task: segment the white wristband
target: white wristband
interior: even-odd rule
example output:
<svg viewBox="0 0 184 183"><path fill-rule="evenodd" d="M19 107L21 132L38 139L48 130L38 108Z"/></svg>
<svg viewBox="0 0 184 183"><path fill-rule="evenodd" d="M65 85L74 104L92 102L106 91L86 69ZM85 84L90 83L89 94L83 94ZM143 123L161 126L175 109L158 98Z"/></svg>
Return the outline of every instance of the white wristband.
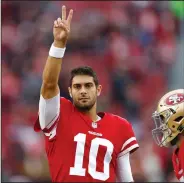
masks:
<svg viewBox="0 0 184 183"><path fill-rule="evenodd" d="M56 47L52 44L49 52L49 56L57 58L63 58L65 51L66 47L64 48L60 48Z"/></svg>

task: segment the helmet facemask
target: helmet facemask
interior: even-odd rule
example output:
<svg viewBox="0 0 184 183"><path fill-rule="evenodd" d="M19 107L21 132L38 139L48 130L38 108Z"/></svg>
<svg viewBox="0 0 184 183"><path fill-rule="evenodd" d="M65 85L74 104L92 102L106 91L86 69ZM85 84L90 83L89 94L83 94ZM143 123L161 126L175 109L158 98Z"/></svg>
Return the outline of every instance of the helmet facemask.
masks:
<svg viewBox="0 0 184 183"><path fill-rule="evenodd" d="M156 128L152 130L152 134L155 141L157 145L162 146L160 147L164 146L169 147L167 146L171 145L166 142L169 136L170 138L172 134L172 133L171 129L168 126L168 121L171 116L172 116L173 112L173 111L169 109L164 111L160 113L159 114L156 110L153 114L152 117L155 123L156 127Z"/></svg>

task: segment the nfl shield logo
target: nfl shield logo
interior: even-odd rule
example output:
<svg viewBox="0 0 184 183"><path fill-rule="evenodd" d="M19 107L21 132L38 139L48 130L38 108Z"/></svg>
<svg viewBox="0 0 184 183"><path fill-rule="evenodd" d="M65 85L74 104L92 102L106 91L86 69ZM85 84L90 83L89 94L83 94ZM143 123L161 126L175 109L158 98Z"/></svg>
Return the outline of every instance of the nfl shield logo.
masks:
<svg viewBox="0 0 184 183"><path fill-rule="evenodd" d="M92 126L93 128L97 128L97 123L96 122L92 122Z"/></svg>

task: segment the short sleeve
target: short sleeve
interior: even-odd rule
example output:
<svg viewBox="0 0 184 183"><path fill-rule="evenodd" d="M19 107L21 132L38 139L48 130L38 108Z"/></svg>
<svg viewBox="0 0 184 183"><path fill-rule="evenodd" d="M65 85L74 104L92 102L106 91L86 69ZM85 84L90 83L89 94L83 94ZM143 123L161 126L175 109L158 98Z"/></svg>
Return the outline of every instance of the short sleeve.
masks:
<svg viewBox="0 0 184 183"><path fill-rule="evenodd" d="M129 122L124 119L122 119L123 126L122 127L122 132L123 138L122 136L123 141L121 150L118 156L119 157L124 155L129 152L130 153L131 153L137 150L139 147L138 143L133 130L132 126Z"/></svg>
<svg viewBox="0 0 184 183"><path fill-rule="evenodd" d="M55 148L58 146L59 140L55 140L58 139L60 139L59 136L62 136L62 132L64 128L64 125L67 124L69 117L70 116L73 109L73 105L70 101L65 98L61 97L60 100L60 115L56 125L55 126L49 134L45 133L45 147L47 155L50 158L52 158L52 156L55 152Z"/></svg>
<svg viewBox="0 0 184 183"><path fill-rule="evenodd" d="M44 132L46 136L50 136L52 137L56 133L56 129L58 125L58 122L61 121L61 117L63 118L64 114L66 116L68 116L71 109L72 103L70 101L63 97L61 97L60 100L60 111L59 116L55 119L53 119L49 125L46 128L42 129L41 128L39 119L39 115L34 125L34 131L39 132L39 131L43 131Z"/></svg>

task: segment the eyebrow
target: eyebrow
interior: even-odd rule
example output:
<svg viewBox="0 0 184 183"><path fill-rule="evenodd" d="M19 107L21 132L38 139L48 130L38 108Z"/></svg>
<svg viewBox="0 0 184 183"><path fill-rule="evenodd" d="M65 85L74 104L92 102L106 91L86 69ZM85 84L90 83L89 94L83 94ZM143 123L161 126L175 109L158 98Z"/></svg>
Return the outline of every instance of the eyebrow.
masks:
<svg viewBox="0 0 184 183"><path fill-rule="evenodd" d="M92 82L89 82L85 83L75 83L72 85L79 85L84 84L84 85L88 84L93 85L93 83Z"/></svg>

